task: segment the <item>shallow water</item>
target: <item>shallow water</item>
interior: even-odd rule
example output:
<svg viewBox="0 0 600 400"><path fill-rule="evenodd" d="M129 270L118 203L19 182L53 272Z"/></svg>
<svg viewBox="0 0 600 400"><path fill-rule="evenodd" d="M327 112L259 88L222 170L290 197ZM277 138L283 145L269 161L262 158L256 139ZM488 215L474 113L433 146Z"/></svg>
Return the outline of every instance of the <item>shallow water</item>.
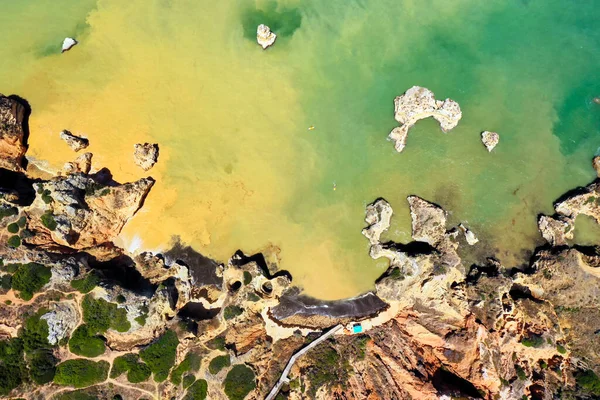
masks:
<svg viewBox="0 0 600 400"><path fill-rule="evenodd" d="M520 0L480 2L476 0L330 1L228 2L179 0L94 0L48 2L25 0L0 4L0 93L24 96L32 105L30 155L56 169L76 156L57 136L63 128L89 137L96 167L109 167L118 181L129 181L148 175L132 163L133 143L148 141L160 143L160 160L149 174L158 180L141 212L128 224L121 237L128 248L165 249L176 235L206 255L225 262L239 247L247 253L265 251L311 295L329 299L350 296L370 289L387 264L370 260L366 241L361 234L365 204L384 196L394 207L393 227L387 236L396 241L410 241L410 220L405 197L414 193L448 209L452 222L466 221L482 240L473 250L481 257L495 255L506 265L520 265L540 240L536 227L536 214L552 212L552 201L568 189L589 183L595 176L589 162L600 146L600 107L591 100L600 93L597 70L600 59L600 10L596 1ZM414 85L429 87L440 98L450 97L460 103L464 116L457 128L444 135L433 120L420 121L411 131L405 151L398 155L385 137L395 125L392 99ZM258 23L267 23L279 35L275 46L264 52L255 42L254 32ZM482 130L498 131L502 137L499 146L489 155L478 139ZM67 53L59 54L65 36L75 36L80 43ZM593 229L586 229L586 242L594 241Z"/></svg>

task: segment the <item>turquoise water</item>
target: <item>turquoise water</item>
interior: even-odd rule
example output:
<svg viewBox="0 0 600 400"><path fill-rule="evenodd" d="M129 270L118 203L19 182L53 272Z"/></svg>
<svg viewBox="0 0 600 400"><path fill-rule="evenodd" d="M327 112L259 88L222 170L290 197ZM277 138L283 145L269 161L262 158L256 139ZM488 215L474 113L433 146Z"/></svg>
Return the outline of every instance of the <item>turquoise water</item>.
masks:
<svg viewBox="0 0 600 400"><path fill-rule="evenodd" d="M452 223L466 222L482 240L473 250L476 257L496 256L507 266L520 265L541 239L536 228L537 213L552 213L552 201L570 188L589 183L595 176L590 160L600 146L600 106L591 100L600 94L597 70L600 60L600 8L595 1L351 1L243 1L233 4L203 1L82 1L75 4L61 0L49 4L39 1L5 2L0 20L0 33L6 40L0 51L0 92L25 96L33 106L30 154L56 168L75 156L56 136L64 128L89 136L96 166L108 166L121 181L146 175L131 162L132 143L153 140L161 145L161 160L150 173L159 181L143 210L124 230L121 243L130 248L165 248L175 234L207 255L225 261L238 247L248 252L263 251L282 268L288 269L309 294L327 298L345 297L367 290L386 265L368 258L366 241L361 234L365 204L384 196L396 210L388 239L410 241L410 220L405 197L413 193L445 207ZM392 99L414 85L428 87L440 98L450 97L460 103L464 115L457 128L444 135L433 120L423 120L411 129L405 151L398 155L385 137L395 125ZM275 46L263 52L254 40L257 24L266 22L278 36ZM497 131L501 137L499 146L489 155L478 138L482 130ZM60 44L65 36L75 36L81 44L61 56ZM585 242L594 241L593 229L586 229Z"/></svg>

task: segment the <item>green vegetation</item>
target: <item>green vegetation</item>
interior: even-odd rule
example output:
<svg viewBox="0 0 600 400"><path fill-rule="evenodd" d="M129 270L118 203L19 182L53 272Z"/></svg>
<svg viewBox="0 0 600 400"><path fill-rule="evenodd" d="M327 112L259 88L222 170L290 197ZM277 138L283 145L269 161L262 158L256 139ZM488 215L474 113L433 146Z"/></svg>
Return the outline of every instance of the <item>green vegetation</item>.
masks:
<svg viewBox="0 0 600 400"><path fill-rule="evenodd" d="M591 370L584 371L579 371L575 374L575 378L578 385L586 391L592 394L600 396L600 378Z"/></svg>
<svg viewBox="0 0 600 400"><path fill-rule="evenodd" d="M260 297L254 293L252 292L248 294L247 298L249 301L256 302L260 300Z"/></svg>
<svg viewBox="0 0 600 400"><path fill-rule="evenodd" d="M25 216L21 216L17 222L17 224L19 228L23 228L25 227L27 222L27 218Z"/></svg>
<svg viewBox="0 0 600 400"><path fill-rule="evenodd" d="M201 360L200 356L194 353L190 352L186 356L184 360L171 372L170 380L173 384L178 385L181 383L181 378L183 373L191 371L196 371L200 368Z"/></svg>
<svg viewBox="0 0 600 400"><path fill-rule="evenodd" d="M557 344L557 351L561 354L565 354L567 352L566 348L562 345L561 344Z"/></svg>
<svg viewBox="0 0 600 400"><path fill-rule="evenodd" d="M44 384L52 381L55 375L57 360L50 349L38 349L28 354L28 364L30 367L30 375L33 381L38 384Z"/></svg>
<svg viewBox="0 0 600 400"><path fill-rule="evenodd" d="M140 357L147 363L154 375L154 380L157 382L163 382L168 376L169 371L175 363L176 351L179 341L175 332L168 330L156 341L144 349L140 351Z"/></svg>
<svg viewBox="0 0 600 400"><path fill-rule="evenodd" d="M515 366L515 370L519 379L522 380L523 380L527 379L527 375L523 368L520 365L516 364Z"/></svg>
<svg viewBox="0 0 600 400"><path fill-rule="evenodd" d="M243 400L256 386L254 372L248 367L244 365L235 365L228 373L223 384L224 390L227 396L231 400Z"/></svg>
<svg viewBox="0 0 600 400"><path fill-rule="evenodd" d="M130 353L118 357L114 360L112 368L110 372L110 377L114 379L118 377L124 373L130 370L133 365L138 362L139 358L137 354Z"/></svg>
<svg viewBox="0 0 600 400"><path fill-rule="evenodd" d="M41 197L44 203L46 204L50 204L53 200L51 196L51 191L47 189L46 189L41 192Z"/></svg>
<svg viewBox="0 0 600 400"><path fill-rule="evenodd" d="M226 341L225 337L221 336L218 336L213 339L207 343L207 346L212 349L220 350L224 350L225 348Z"/></svg>
<svg viewBox="0 0 600 400"><path fill-rule="evenodd" d="M355 349L354 349L356 356L357 360L363 360L366 356L366 350L367 344L370 340L370 337L366 335L362 335L357 337L355 341L352 344Z"/></svg>
<svg viewBox="0 0 600 400"><path fill-rule="evenodd" d="M15 235L13 236L12 236L8 239L7 243L10 247L17 248L21 245L21 240L19 236Z"/></svg>
<svg viewBox="0 0 600 400"><path fill-rule="evenodd" d="M101 333L110 328L117 330L119 332L127 332L131 327L131 325L127 318L126 310L118 307L116 303L110 303L103 299L95 299L89 294L87 294L82 301L83 315L84 320L89 326L89 331L96 333Z"/></svg>
<svg viewBox="0 0 600 400"><path fill-rule="evenodd" d="M58 397L54 397L53 400L97 400L99 399L95 396L91 395L81 390L77 390L75 391L67 392L59 395Z"/></svg>
<svg viewBox="0 0 600 400"><path fill-rule="evenodd" d="M195 383L188 388L186 395L183 400L202 400L206 399L207 393L207 387L208 389L207 381L203 379L195 380Z"/></svg>
<svg viewBox="0 0 600 400"><path fill-rule="evenodd" d="M87 294L96 287L99 282L99 278L97 274L93 271L88 273L84 278L70 281L71 286L75 289L82 293Z"/></svg>
<svg viewBox="0 0 600 400"><path fill-rule="evenodd" d="M11 233L15 234L18 233L19 229L19 225L18 227L17 223L12 223L7 226L7 229L10 234Z"/></svg>
<svg viewBox="0 0 600 400"><path fill-rule="evenodd" d="M88 325L82 324L73 333L71 338L69 341L69 348L72 353L86 357L92 358L104 354L105 350L105 345L104 340L90 331Z"/></svg>
<svg viewBox="0 0 600 400"><path fill-rule="evenodd" d="M248 271L244 271L243 274L243 281L244 285L248 285L252 280L252 276L250 272Z"/></svg>
<svg viewBox="0 0 600 400"><path fill-rule="evenodd" d="M41 318L48 310L41 309L35 314L26 319L21 330L20 331L18 336L22 339L24 350L29 353L35 350L47 348L51 347L48 341L49 329L47 321Z"/></svg>
<svg viewBox="0 0 600 400"><path fill-rule="evenodd" d="M148 380L151 374L151 371L147 364L141 362L137 362L131 366L127 374L127 378L130 383L139 383Z"/></svg>
<svg viewBox="0 0 600 400"><path fill-rule="evenodd" d="M226 307L223 313L225 320L229 320L234 318L242 314L243 313L243 309L242 308L237 306L232 305Z"/></svg>
<svg viewBox="0 0 600 400"><path fill-rule="evenodd" d="M145 314L143 315L141 315L133 319L141 326L144 326L146 322L146 318L147 318Z"/></svg>
<svg viewBox="0 0 600 400"><path fill-rule="evenodd" d="M0 288L7 290L11 289L12 283L12 276L9 274L5 274L0 277Z"/></svg>
<svg viewBox="0 0 600 400"><path fill-rule="evenodd" d="M194 383L196 379L194 375L190 374L187 374L183 379L183 388L187 388Z"/></svg>
<svg viewBox="0 0 600 400"><path fill-rule="evenodd" d="M214 375L215 375L220 372L223 368L231 366L230 361L230 356L228 355L222 355L214 358L210 361L209 368L208 368L210 373Z"/></svg>
<svg viewBox="0 0 600 400"><path fill-rule="evenodd" d="M40 291L43 286L49 282L51 275L51 269L43 265L35 263L30 263L26 264L20 264L12 277L12 288L15 290L20 292L20 297L25 300L30 300L33 296L33 294Z"/></svg>
<svg viewBox="0 0 600 400"><path fill-rule="evenodd" d="M62 362L56 367L56 373L54 377L54 382L60 385L68 386L72 386L76 388L81 388L93 385L101 382L107 379L109 367L110 366L108 362L104 361L95 362L87 359L73 359Z"/></svg>
<svg viewBox="0 0 600 400"><path fill-rule="evenodd" d="M48 211L41 216L41 221L43 225L44 226L51 231L54 231L57 227L57 223L52 212Z"/></svg>
<svg viewBox="0 0 600 400"><path fill-rule="evenodd" d="M15 207L9 207L3 206L1 207L0 208L0 220L6 217L14 216L18 214L18 209Z"/></svg>
<svg viewBox="0 0 600 400"><path fill-rule="evenodd" d="M315 347L310 353L311 363L311 367L308 369L307 374L311 383L310 388L310 395L314 397L314 395L319 388L324 385L332 385L339 384L343 387L347 382L352 368L349 363L349 357L342 357L330 343L324 342Z"/></svg>
<svg viewBox="0 0 600 400"><path fill-rule="evenodd" d="M116 301L118 304L122 304L126 302L126 297L121 294L116 297Z"/></svg>
<svg viewBox="0 0 600 400"><path fill-rule="evenodd" d="M529 335L531 336L522 339L521 342L524 346L529 347L534 347L536 348L541 347L544 343L544 341L542 337L538 335Z"/></svg>
<svg viewBox="0 0 600 400"><path fill-rule="evenodd" d="M27 379L27 370L23 360L23 344L21 339L17 338L13 338L5 341L0 341L0 360L1 364L0 373L0 395L6 395L12 390L20 385L23 381Z"/></svg>

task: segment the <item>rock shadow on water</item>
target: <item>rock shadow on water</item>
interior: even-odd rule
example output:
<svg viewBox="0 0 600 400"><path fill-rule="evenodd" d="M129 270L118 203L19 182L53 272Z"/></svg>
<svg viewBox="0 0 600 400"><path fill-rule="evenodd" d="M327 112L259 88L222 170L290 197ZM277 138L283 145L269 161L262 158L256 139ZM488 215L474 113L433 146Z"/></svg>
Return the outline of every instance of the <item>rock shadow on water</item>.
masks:
<svg viewBox="0 0 600 400"><path fill-rule="evenodd" d="M287 8L280 6L274 1L270 1L260 8L247 8L242 10L241 19L244 37L252 41L256 41L257 29L258 25L265 24L277 35L278 39L283 38L291 37L297 29L301 26L302 16L298 8Z"/></svg>
<svg viewBox="0 0 600 400"><path fill-rule="evenodd" d="M217 275L218 263L196 251L191 246L183 244L179 237L175 236L170 250L163 253L163 255L168 264L179 262L185 265L189 268L191 275L198 286L211 285L216 285L220 287L222 285L223 279Z"/></svg>

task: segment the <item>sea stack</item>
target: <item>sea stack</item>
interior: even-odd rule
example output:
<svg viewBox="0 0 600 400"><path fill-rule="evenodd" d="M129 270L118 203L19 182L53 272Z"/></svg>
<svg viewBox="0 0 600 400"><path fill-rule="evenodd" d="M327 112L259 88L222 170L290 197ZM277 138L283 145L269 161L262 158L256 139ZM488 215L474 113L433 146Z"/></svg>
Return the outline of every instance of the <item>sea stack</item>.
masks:
<svg viewBox="0 0 600 400"><path fill-rule="evenodd" d="M418 121L425 118L432 117L439 122L441 129L445 133L457 126L458 122L462 117L462 113L458 103L450 99L440 100L436 100L433 92L425 87L413 86L402 95L395 98L394 102L395 110L395 119L402 125L393 129L388 137L394 142L395 148L399 153L404 149L409 129Z"/></svg>
<svg viewBox="0 0 600 400"><path fill-rule="evenodd" d="M73 151L77 152L88 147L89 143L88 139L80 137L74 135L70 132L64 129L60 134L61 139L63 139L69 146Z"/></svg>
<svg viewBox="0 0 600 400"><path fill-rule="evenodd" d="M599 178L600 176L600 156L595 156L592 161L593 168L594 168Z"/></svg>
<svg viewBox="0 0 600 400"><path fill-rule="evenodd" d="M481 133L481 140L489 152L491 152L499 142L499 134L495 132L485 131Z"/></svg>
<svg viewBox="0 0 600 400"><path fill-rule="evenodd" d="M62 50L61 52L63 53L69 50L73 47L79 43L74 39L68 37L64 39L62 46Z"/></svg>
<svg viewBox="0 0 600 400"><path fill-rule="evenodd" d="M270 28L264 24L260 24L257 29L257 40L258 44L262 46L263 50L273 45L277 37L275 33L271 32Z"/></svg>
<svg viewBox="0 0 600 400"><path fill-rule="evenodd" d="M134 160L137 165L146 171L150 170L157 161L158 160L159 150L158 144L143 143L145 144L134 144Z"/></svg>

